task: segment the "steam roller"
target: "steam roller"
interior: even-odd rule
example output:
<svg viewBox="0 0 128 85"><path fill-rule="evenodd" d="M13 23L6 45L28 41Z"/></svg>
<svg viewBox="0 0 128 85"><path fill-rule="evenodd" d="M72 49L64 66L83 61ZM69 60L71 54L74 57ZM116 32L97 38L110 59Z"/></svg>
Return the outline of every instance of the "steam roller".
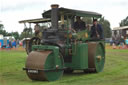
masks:
<svg viewBox="0 0 128 85"><path fill-rule="evenodd" d="M63 71L64 63L62 57L59 53L55 52L57 53L53 53L53 51L49 50L45 50L47 51L33 51L28 55L25 67L30 69L25 70L27 71L26 72L29 78L33 80L41 80L45 81L43 80L52 81L57 80L63 75Z"/></svg>
<svg viewBox="0 0 128 85"><path fill-rule="evenodd" d="M100 18L101 14L94 12L83 11L71 9L63 8L59 8L59 5L53 4L55 5L51 5L51 10L46 11L42 14L43 18L42 19L38 19L26 20L20 21L20 23L40 23L44 23L44 25L51 23L51 27L48 27L42 31L40 31L42 34L41 38L36 36L32 38L26 43L26 51L28 55L27 58L24 70L26 71L28 77L32 80L50 81L54 81L60 79L64 72L65 73L73 73L75 69L76 70L81 70L85 72L91 72L98 73L103 71L105 60L105 40L98 37L94 38L91 37L91 33L88 29L80 30L74 30L75 17L79 16L82 17L90 17L95 18L93 17Z"/></svg>

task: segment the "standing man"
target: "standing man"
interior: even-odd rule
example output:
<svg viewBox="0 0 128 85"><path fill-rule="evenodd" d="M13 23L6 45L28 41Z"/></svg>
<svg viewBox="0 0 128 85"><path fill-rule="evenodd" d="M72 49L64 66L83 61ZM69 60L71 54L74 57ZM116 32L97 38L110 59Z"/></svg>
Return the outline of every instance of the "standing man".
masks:
<svg viewBox="0 0 128 85"><path fill-rule="evenodd" d="M128 37L126 37L125 42L128 49Z"/></svg>
<svg viewBox="0 0 128 85"><path fill-rule="evenodd" d="M81 31L86 29L86 25L84 21L81 20L79 16L76 16L76 22L74 23L74 27L75 31Z"/></svg>
<svg viewBox="0 0 128 85"><path fill-rule="evenodd" d="M94 19L93 22L93 26L91 28L91 38L94 39L103 39L104 38L103 33L103 29L99 23L98 25L97 19Z"/></svg>
<svg viewBox="0 0 128 85"><path fill-rule="evenodd" d="M12 48L12 43L10 39L9 42L9 48Z"/></svg>
<svg viewBox="0 0 128 85"><path fill-rule="evenodd" d="M37 23L36 24L34 28L35 32L35 36L39 38L42 38L42 34L40 25Z"/></svg>

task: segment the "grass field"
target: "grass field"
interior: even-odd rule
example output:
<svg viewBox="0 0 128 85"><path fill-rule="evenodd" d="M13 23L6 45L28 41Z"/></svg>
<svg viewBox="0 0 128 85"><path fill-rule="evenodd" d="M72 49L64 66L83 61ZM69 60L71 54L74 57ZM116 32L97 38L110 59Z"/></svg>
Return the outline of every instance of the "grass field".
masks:
<svg viewBox="0 0 128 85"><path fill-rule="evenodd" d="M24 50L17 50L19 51L13 50L0 50L0 85L128 85L128 48L127 50L117 49L112 50L110 47L106 49L106 59L104 71L100 73L96 74L89 74L81 73L65 74L63 76L60 80L52 82L46 82L48 81L43 82L39 81L32 81L27 77L25 72L21 69L23 68L25 63L26 57L27 56Z"/></svg>

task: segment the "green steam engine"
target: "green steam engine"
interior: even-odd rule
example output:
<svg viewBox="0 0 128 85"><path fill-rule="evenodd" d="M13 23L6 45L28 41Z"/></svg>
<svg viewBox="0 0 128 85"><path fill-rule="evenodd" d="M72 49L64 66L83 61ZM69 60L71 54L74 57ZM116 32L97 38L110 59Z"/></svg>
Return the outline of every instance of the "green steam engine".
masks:
<svg viewBox="0 0 128 85"><path fill-rule="evenodd" d="M47 29L43 30L41 38L35 37L30 40L27 46L27 50L28 56L26 62L26 64L24 70L26 70L26 72L29 78L33 80L41 80L54 81L59 79L63 74L63 72L67 73L71 73L75 70L82 70L85 72L89 71L90 72L97 72L97 73L102 71L104 67L105 59L105 45L104 40L95 40L91 39L89 30L88 29L76 32L73 29L75 19L74 19L76 16L85 17L100 18L102 15L98 13L94 12L85 11L69 9L65 8L59 8L58 5L52 5L51 8L52 6L51 10L46 11L42 14L43 18L42 21L40 20L34 22L31 21L31 23L38 23L38 21L42 22L40 23L48 22L46 21L51 22L51 24L52 26Z"/></svg>

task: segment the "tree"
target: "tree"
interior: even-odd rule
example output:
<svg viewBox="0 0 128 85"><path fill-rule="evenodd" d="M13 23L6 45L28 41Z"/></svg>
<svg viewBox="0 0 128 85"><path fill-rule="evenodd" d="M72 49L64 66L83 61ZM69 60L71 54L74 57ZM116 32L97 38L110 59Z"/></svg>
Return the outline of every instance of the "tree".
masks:
<svg viewBox="0 0 128 85"><path fill-rule="evenodd" d="M4 27L3 24L0 24L0 30L3 30Z"/></svg>
<svg viewBox="0 0 128 85"><path fill-rule="evenodd" d="M19 33L17 32L13 32L11 33L13 37L14 36L16 40L19 39Z"/></svg>
<svg viewBox="0 0 128 85"><path fill-rule="evenodd" d="M6 30L4 30L4 25L2 24L0 24L0 34L4 35L5 37L7 34Z"/></svg>
<svg viewBox="0 0 128 85"><path fill-rule="evenodd" d="M89 17L85 17L82 19L85 23L86 21L86 24L92 24L93 20Z"/></svg>
<svg viewBox="0 0 128 85"><path fill-rule="evenodd" d="M20 39L26 38L30 38L34 36L34 34L32 32L32 28L24 28L23 31L20 36Z"/></svg>
<svg viewBox="0 0 128 85"><path fill-rule="evenodd" d="M122 26L128 26L128 15L125 19L121 20L120 24L120 28Z"/></svg>
<svg viewBox="0 0 128 85"><path fill-rule="evenodd" d="M104 31L104 37L106 38L110 38L112 34L112 31L110 27L110 22L108 20L104 19L104 17L102 17L101 19L100 17L99 24L103 25L102 26Z"/></svg>
<svg viewBox="0 0 128 85"><path fill-rule="evenodd" d="M2 24L0 24L0 34L2 34L4 36L14 36L15 39L19 39L19 33L17 32L13 32L9 33L5 31L7 30L4 30L4 25Z"/></svg>

